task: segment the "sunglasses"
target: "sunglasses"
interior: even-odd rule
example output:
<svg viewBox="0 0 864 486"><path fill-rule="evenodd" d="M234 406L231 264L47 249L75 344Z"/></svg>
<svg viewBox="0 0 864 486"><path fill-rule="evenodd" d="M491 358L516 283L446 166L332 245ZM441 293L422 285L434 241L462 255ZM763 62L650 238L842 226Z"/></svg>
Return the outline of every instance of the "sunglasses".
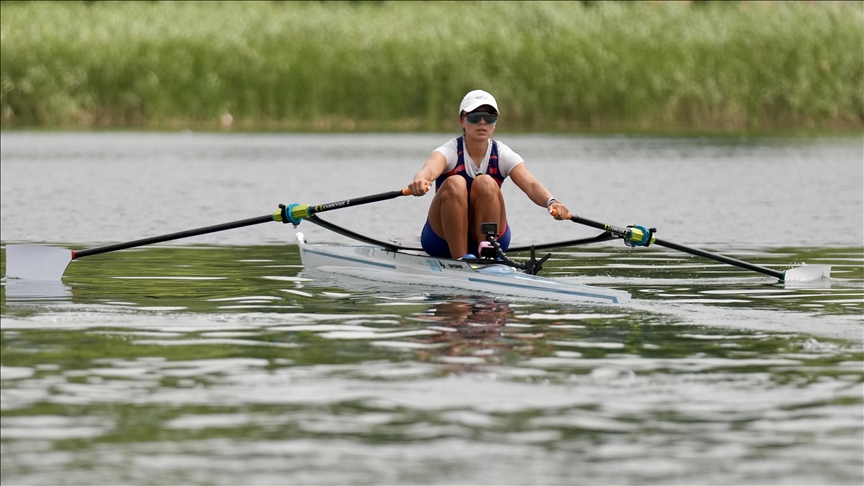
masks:
<svg viewBox="0 0 864 486"><path fill-rule="evenodd" d="M469 123L474 124L478 124L482 118L488 124L495 124L497 121L498 115L497 113L481 112L474 112L466 114L466 119Z"/></svg>

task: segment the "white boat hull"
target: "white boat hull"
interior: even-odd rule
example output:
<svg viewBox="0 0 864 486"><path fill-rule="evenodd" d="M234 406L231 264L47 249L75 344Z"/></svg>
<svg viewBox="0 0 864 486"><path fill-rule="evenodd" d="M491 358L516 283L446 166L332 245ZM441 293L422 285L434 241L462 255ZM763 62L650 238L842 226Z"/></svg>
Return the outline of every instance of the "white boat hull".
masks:
<svg viewBox="0 0 864 486"><path fill-rule="evenodd" d="M510 267L498 264L486 265L470 264L466 262L387 250L369 246L311 245L303 242L302 234L298 234L301 260L305 269L385 283L419 285L473 291L517 298L550 300L568 302L583 302L621 304L630 301L630 294L624 291L595 287L539 276L528 275Z"/></svg>

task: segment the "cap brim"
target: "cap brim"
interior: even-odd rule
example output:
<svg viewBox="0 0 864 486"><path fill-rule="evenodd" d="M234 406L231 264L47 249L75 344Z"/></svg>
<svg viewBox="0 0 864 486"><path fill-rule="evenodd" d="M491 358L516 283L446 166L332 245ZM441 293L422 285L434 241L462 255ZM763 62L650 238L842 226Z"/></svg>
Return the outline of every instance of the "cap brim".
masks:
<svg viewBox="0 0 864 486"><path fill-rule="evenodd" d="M496 113L500 113L497 107L494 105L487 102L479 102L477 103L473 103L465 106L462 110L463 111L467 113L473 111L479 107L482 106L486 105L492 107L495 111Z"/></svg>

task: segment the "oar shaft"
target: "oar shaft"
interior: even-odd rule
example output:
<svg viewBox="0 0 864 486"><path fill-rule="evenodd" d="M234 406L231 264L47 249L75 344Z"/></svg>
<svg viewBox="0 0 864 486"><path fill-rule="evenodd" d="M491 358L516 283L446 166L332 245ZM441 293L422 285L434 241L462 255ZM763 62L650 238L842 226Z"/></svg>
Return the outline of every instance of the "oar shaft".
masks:
<svg viewBox="0 0 864 486"><path fill-rule="evenodd" d="M627 236L627 229L617 227L594 221L574 215L570 216L571 221L588 226L607 231L615 235L623 238Z"/></svg>
<svg viewBox="0 0 864 486"><path fill-rule="evenodd" d="M411 194L410 190L407 188L399 191L394 191L356 198L318 205L308 205L292 204L285 208L283 215L283 222L289 222L297 226L302 220L320 212L361 205L391 199L401 196L406 196Z"/></svg>
<svg viewBox="0 0 864 486"><path fill-rule="evenodd" d="M509 247L508 252L514 252L529 251L532 247L536 250L540 250L584 245L603 242L616 239L618 238L618 236L614 236L608 231L594 237L577 239L565 241L541 244Z"/></svg>
<svg viewBox="0 0 864 486"><path fill-rule="evenodd" d="M283 221L283 211L278 211L273 214L189 230L127 242L73 252L73 259L141 246L169 241L201 235L275 221ZM305 205L291 205L289 213L284 216L293 215L297 225L302 218L307 218L315 213L376 202L411 194L408 188L397 191L393 191L334 202L315 206Z"/></svg>
<svg viewBox="0 0 864 486"><path fill-rule="evenodd" d="M384 248L388 250L406 249L413 250L422 250L422 248L407 248L382 241L357 233L324 220L314 214L306 219L308 221L340 235L359 241Z"/></svg>
<svg viewBox="0 0 864 486"><path fill-rule="evenodd" d="M407 188L399 191L394 191L350 199L319 205L309 207L309 211L310 215L315 213L328 211L348 207L361 205L395 198L401 196L410 194Z"/></svg>
<svg viewBox="0 0 864 486"><path fill-rule="evenodd" d="M672 249L709 259L768 275L784 281L784 272L778 271L758 265L736 259L722 255L660 239L652 238L651 243L666 247ZM622 238L628 239L629 234L628 229L612 226L577 216L571 215L571 221L588 226L604 230Z"/></svg>
<svg viewBox="0 0 864 486"><path fill-rule="evenodd" d="M784 272L778 271L758 265L736 259L719 254L709 252L696 248L689 247L660 239L655 239L654 243L665 247L709 259L761 273L777 278L784 281Z"/></svg>
<svg viewBox="0 0 864 486"><path fill-rule="evenodd" d="M73 251L73 259L109 252L169 241L216 232L275 221L274 213L269 215L194 229L122 243L78 251ZM278 211L275 216L279 215Z"/></svg>

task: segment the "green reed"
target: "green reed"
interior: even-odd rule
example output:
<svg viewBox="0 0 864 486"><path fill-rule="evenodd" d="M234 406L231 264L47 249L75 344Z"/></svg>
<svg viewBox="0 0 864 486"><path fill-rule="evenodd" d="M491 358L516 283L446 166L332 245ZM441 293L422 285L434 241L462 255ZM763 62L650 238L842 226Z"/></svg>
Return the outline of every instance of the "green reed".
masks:
<svg viewBox="0 0 864 486"><path fill-rule="evenodd" d="M234 128L308 130L453 130L460 98L470 89L485 88L497 96L507 129L551 131L618 130L720 130L855 127L864 125L864 57L864 3L782 2L686 3L528 2L355 2L165 3L161 2L85 3L1 3L0 112L3 128L30 126L55 127L173 127L218 128L221 122Z"/></svg>

